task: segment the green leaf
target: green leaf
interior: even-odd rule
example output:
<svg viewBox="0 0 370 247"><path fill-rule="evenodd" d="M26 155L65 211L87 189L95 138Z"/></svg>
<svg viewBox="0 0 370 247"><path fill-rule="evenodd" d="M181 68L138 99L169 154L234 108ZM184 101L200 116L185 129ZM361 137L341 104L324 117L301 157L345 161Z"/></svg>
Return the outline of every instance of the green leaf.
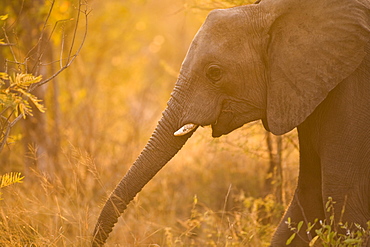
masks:
<svg viewBox="0 0 370 247"><path fill-rule="evenodd" d="M307 228L306 232L311 232L311 231L318 221L317 217L314 221L314 223L309 222Z"/></svg>
<svg viewBox="0 0 370 247"><path fill-rule="evenodd" d="M333 201L332 197L328 197L328 201L327 201L325 206L327 210L331 205L332 205Z"/></svg>
<svg viewBox="0 0 370 247"><path fill-rule="evenodd" d="M296 233L293 233L290 237L286 242L286 245L290 245L292 241L293 241L296 235Z"/></svg>
<svg viewBox="0 0 370 247"><path fill-rule="evenodd" d="M347 245L351 244L352 244L352 245L361 243L363 241L360 239L346 239L342 242L345 244L349 244Z"/></svg>
<svg viewBox="0 0 370 247"><path fill-rule="evenodd" d="M291 219L292 218L288 217L286 223L286 224L291 225Z"/></svg>
<svg viewBox="0 0 370 247"><path fill-rule="evenodd" d="M297 228L297 232L299 232L303 224L303 221L300 221L298 224Z"/></svg>

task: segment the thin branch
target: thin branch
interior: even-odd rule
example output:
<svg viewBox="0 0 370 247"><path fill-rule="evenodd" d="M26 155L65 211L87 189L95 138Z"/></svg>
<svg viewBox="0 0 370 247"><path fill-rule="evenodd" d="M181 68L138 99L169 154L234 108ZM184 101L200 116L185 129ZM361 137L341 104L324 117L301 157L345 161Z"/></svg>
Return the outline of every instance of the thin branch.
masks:
<svg viewBox="0 0 370 247"><path fill-rule="evenodd" d="M12 128L18 121L24 117L24 113L23 115L22 113L9 124L10 128Z"/></svg>
<svg viewBox="0 0 370 247"><path fill-rule="evenodd" d="M60 68L64 67L63 66L63 55L64 51L65 37L66 36L64 32L64 29L63 32L61 45L60 58L59 62L60 64Z"/></svg>
<svg viewBox="0 0 370 247"><path fill-rule="evenodd" d="M0 46L13 46L17 44L14 43L0 43Z"/></svg>
<svg viewBox="0 0 370 247"><path fill-rule="evenodd" d="M43 56L46 45L43 48L42 43L42 42L45 32L47 25L54 7L55 1L56 0L53 0L50 7L42 29L38 40L36 44L29 50L26 56L27 57L29 57L29 54L34 50L37 48L37 56L38 56L37 60L40 61L41 61L42 56ZM35 63L35 64L31 71L33 72L31 73L36 73L37 69L36 68L38 67L39 63ZM48 44L50 40L50 35L49 38L46 44Z"/></svg>
<svg viewBox="0 0 370 247"><path fill-rule="evenodd" d="M8 137L10 133L11 128L9 124L5 127L5 133L3 133L3 136L1 138L2 142L1 140L0 147L0 152L2 151L4 147L7 142Z"/></svg>
<svg viewBox="0 0 370 247"><path fill-rule="evenodd" d="M44 65L42 63L42 58L45 52L46 48L50 42L52 37L53 36L58 25L62 22L70 21L72 19L66 19L62 20L56 21L47 39L47 40L43 46L42 52L38 51L38 61L35 65L33 70L35 74L37 70L38 69L34 69ZM40 46L43 35L43 34L45 31L47 21L45 21L44 26L37 45ZM51 10L48 12L51 13ZM34 49L33 47L32 49ZM49 16L48 17L49 19ZM64 38L63 39L64 41Z"/></svg>
<svg viewBox="0 0 370 247"><path fill-rule="evenodd" d="M85 27L84 32L81 43L80 44L76 52L72 55L72 49L70 49L68 57L65 65L62 67L56 72L53 75L46 79L41 81L38 83L34 84L30 91L31 92L37 88L47 83L52 80L56 77L63 71L69 67L73 62L80 52L85 42L87 36L88 26L88 16L90 12L90 11L87 10L87 8L83 11L81 9L82 4L80 0L79 2L78 17L76 23L72 40L71 48L72 48L76 38L79 20L80 16L80 12L84 12L85 20Z"/></svg>
<svg viewBox="0 0 370 247"><path fill-rule="evenodd" d="M9 118L1 117L5 118L5 122L8 124L4 127L1 128L4 129L5 129L5 133L3 133L3 135L1 139L0 148L0 152L2 151L5 145L6 143L7 145L7 140L10 133L11 128L23 117L23 114L21 114L15 119L11 122L10 121L10 117L13 115L14 111L14 109L11 114L7 117Z"/></svg>
<svg viewBox="0 0 370 247"><path fill-rule="evenodd" d="M295 198L299 208L300 208L304 221L308 226L309 222L306 216L303 206L302 206L298 197L298 195L296 192L294 195L294 199ZM310 232L307 232L307 236L310 242L312 240L312 236ZM307 242L304 237L300 236L302 235L297 233L297 237L298 235L303 241Z"/></svg>
<svg viewBox="0 0 370 247"><path fill-rule="evenodd" d="M75 41L77 33L79 21L80 20L81 8L81 4L82 6L81 0L79 0L79 6L77 16L76 22L73 34L72 39L70 50L68 54L68 57L69 59L73 51L73 48ZM66 60L69 61L69 60L70 59ZM86 25L87 27L87 22ZM87 33L87 30L86 31Z"/></svg>
<svg viewBox="0 0 370 247"><path fill-rule="evenodd" d="M4 34L5 40L8 42L6 43L10 43L10 42L9 38L5 29L5 24L2 28ZM12 54L13 58L15 62L15 63L19 63L17 60L16 56L12 47L11 45L9 48Z"/></svg>

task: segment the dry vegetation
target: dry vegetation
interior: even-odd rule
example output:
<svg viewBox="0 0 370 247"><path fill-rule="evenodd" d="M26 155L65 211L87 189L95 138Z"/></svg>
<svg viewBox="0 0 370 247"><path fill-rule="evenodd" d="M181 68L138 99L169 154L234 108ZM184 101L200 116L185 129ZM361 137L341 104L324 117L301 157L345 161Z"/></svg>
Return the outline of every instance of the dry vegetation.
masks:
<svg viewBox="0 0 370 247"><path fill-rule="evenodd" d="M12 130L8 144L0 154L0 175L10 172L21 172L25 177L22 183L4 188L0 205L0 246L89 246L90 237L98 215L106 197L138 155L148 139L168 100L182 61L193 36L203 21L209 9L237 4L223 1L132 1L111 0L107 1L90 1L89 30L83 49L72 66L42 88L44 104L47 109L42 118L37 114L22 121ZM273 232L292 194L296 179L297 153L295 131L283 139L282 162L283 174L281 200L277 203L274 188L279 185L272 179L273 186L266 190L265 184L270 158L266 142L266 134L260 123L252 123L224 137L212 140L209 128L199 129L175 158L153 179L135 199L120 219L109 240L108 246L267 246ZM68 9L75 9L76 1L55 1L58 10L68 17ZM59 56L61 39L53 41L54 60ZM17 56L28 56L27 52L21 54L21 39L13 41L17 43ZM12 33L19 21L5 26L8 33ZM21 38L22 29L31 27L17 26L17 35ZM7 56L6 47L0 47L2 56ZM60 26L56 33L61 33L67 26ZM37 34L39 27L32 27Z"/></svg>

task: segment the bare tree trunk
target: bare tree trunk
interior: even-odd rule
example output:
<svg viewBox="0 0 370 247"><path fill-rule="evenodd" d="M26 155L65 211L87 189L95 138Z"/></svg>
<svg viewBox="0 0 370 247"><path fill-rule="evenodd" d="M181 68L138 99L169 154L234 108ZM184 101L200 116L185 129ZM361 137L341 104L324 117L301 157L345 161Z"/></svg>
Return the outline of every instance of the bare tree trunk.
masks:
<svg viewBox="0 0 370 247"><path fill-rule="evenodd" d="M14 13L19 13L17 27L22 31L22 35L17 38L19 45L16 46L17 54L14 60L19 61L25 67L20 70L16 70L17 73L30 73L36 76L42 75L43 78L47 78L52 72L51 66L45 66L41 65L52 61L52 45L48 39L49 36L47 30L39 30L45 23L45 16L35 16L34 11L42 8L46 1L42 0L37 0L30 3L23 4L15 2L11 5ZM52 154L51 150L55 149L54 144L48 130L49 129L47 115L41 112L31 104L32 108L33 117L26 118L23 122L24 136L22 140L26 153L31 153L31 155L25 155L33 159L25 159L25 168L33 167L50 176L54 173L54 165L51 158ZM48 89L48 85L44 85L37 88L32 92L38 99L45 100L46 93Z"/></svg>
<svg viewBox="0 0 370 247"><path fill-rule="evenodd" d="M60 125L61 127L61 110L59 102L59 93L60 95L59 87L59 83L58 78L55 78L52 84L53 89L53 93L52 97L53 101L53 107L52 105L54 115L53 120L54 118L53 125L53 129L51 133L53 145L53 149L51 150L54 166L59 167L59 150L61 146Z"/></svg>
<svg viewBox="0 0 370 247"><path fill-rule="evenodd" d="M270 132L266 132L266 144L268 149L269 155L269 167L265 181L265 186L264 190L266 195L271 194L275 197L276 202L281 204L283 203L282 186L283 179L282 172L282 136L273 136Z"/></svg>

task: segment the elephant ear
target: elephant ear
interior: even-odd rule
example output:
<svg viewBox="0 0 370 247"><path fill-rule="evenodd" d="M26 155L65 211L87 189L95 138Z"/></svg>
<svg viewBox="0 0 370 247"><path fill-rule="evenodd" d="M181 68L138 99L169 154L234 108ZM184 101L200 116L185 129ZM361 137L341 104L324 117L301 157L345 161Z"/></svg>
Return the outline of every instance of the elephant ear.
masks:
<svg viewBox="0 0 370 247"><path fill-rule="evenodd" d="M303 122L325 98L331 90L352 73L361 63L365 56L365 47L369 39L370 33L369 29L370 21L369 4L368 0L346 0L342 1L332 0L289 0L285 1L277 0L265 0L261 1L272 16L269 31L270 40L268 51L270 78L267 91L267 120L270 131L277 135L286 133Z"/></svg>

